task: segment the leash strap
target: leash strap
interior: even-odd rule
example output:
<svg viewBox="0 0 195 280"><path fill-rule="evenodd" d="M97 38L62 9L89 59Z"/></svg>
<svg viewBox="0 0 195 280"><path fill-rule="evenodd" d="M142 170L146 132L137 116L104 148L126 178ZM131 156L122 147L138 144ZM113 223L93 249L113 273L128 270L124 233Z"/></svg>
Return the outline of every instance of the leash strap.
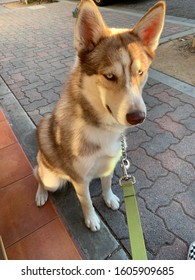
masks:
<svg viewBox="0 0 195 280"><path fill-rule="evenodd" d="M132 253L132 256L133 260L147 260L147 255L145 245L140 218L135 194L134 185L131 179L128 181L123 181L122 186L123 191L124 195L126 211L127 221L130 238L130 245Z"/></svg>

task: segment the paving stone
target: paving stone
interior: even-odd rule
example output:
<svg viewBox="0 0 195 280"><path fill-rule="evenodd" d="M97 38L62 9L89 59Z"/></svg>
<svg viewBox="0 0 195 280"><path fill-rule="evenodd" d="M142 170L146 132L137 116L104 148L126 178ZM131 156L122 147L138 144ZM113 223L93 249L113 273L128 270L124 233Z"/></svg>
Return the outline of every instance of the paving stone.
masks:
<svg viewBox="0 0 195 280"><path fill-rule="evenodd" d="M45 100L47 99L40 99L42 100L38 100L34 101L28 105L26 105L24 106L25 110L30 111L32 111L43 106L48 104L49 103Z"/></svg>
<svg viewBox="0 0 195 280"><path fill-rule="evenodd" d="M171 145L170 149L175 151L178 156L179 157L184 159L188 156L193 155L195 154L195 134L193 134L189 136L185 136L179 143L172 145Z"/></svg>
<svg viewBox="0 0 195 280"><path fill-rule="evenodd" d="M139 194L145 200L148 210L149 208L152 212L156 212L157 209L163 205L168 205L172 200L175 195L180 192L185 191L187 187L183 184L181 183L179 179L175 174L171 173L170 173L165 177L158 178L155 182L152 187L145 189L141 190Z"/></svg>
<svg viewBox="0 0 195 280"><path fill-rule="evenodd" d="M166 92L163 92L156 97L162 102L169 104L171 107L176 108L181 105L181 102L178 98L171 96Z"/></svg>
<svg viewBox="0 0 195 280"><path fill-rule="evenodd" d="M165 115L161 118L155 120L156 123L162 128L167 131L170 131L173 135L175 137L179 139L182 139L184 136L192 134L191 133L191 131L190 131L183 125L179 123L174 121L169 117Z"/></svg>
<svg viewBox="0 0 195 280"><path fill-rule="evenodd" d="M144 94L143 92L144 101L146 105L146 107L153 107L157 105L159 105L163 102L160 101L155 97L148 94Z"/></svg>
<svg viewBox="0 0 195 280"><path fill-rule="evenodd" d="M0 96L5 95L10 93L10 91L6 84L4 82L0 76Z"/></svg>
<svg viewBox="0 0 195 280"><path fill-rule="evenodd" d="M156 80L150 77L149 77L146 84L149 88L150 87L154 85L160 84L159 81Z"/></svg>
<svg viewBox="0 0 195 280"><path fill-rule="evenodd" d="M120 210L114 211L107 207L102 197L98 197L93 199L93 203L95 207L103 218L104 219L105 219L110 229L116 234L119 239L119 240L123 238L128 238L129 235L125 217L126 216L119 211Z"/></svg>
<svg viewBox="0 0 195 280"><path fill-rule="evenodd" d="M185 221L186 216L185 232L192 230L188 217L194 218L194 210L193 203L194 199L192 183L194 174L193 167L195 158L186 147L187 143L185 136L192 136L194 131L195 105L195 99L165 85L153 79L149 78L144 90L144 97L148 106L148 119L140 126L127 133L129 140L129 150L128 155L132 163L130 170L136 177L137 183L135 187L141 212L149 259L171 258L171 249L174 250L175 257L181 259L184 254L186 241L178 237L184 235L182 224L179 230L170 232L163 220L149 210L152 200L149 195L149 191L153 189L160 194L164 192L160 183L167 177L171 183L175 177L180 178L186 184L190 186L185 191L174 195L177 182L180 189L183 184L179 181L173 182L174 188L168 190L168 194L156 197L159 202L165 198L165 203L171 203L164 208L158 208L158 211L163 209L168 220L172 209L172 203L177 203L179 211L175 210L175 214ZM22 107L37 125L43 114L50 112L63 88L64 81L68 81L70 69L74 63L75 51L73 47L73 34L75 21L72 17L72 13L75 3L61 2L46 6L46 8L35 12L27 8L14 10L5 9L1 11L0 23L1 27L0 54L0 65L1 75L18 100L22 100L20 103L31 102ZM128 251L129 237L121 231L123 226L126 232L125 209L121 190L118 186L118 176L120 176L120 162L117 166L113 180L113 190L120 197L122 202L120 210L114 212L106 207L101 197L101 188L91 186L92 195L97 201L99 208L107 210L101 212L104 221L111 226L109 231L104 225L99 233L91 233L84 225L80 207L71 193L65 197L63 192L57 195L56 200L59 208L64 218L70 227L72 233L84 250L89 259L107 259L112 253L117 256L117 252L122 252L121 243ZM172 145L177 154L172 149L160 154L156 154L156 158L149 156L144 148L139 147L149 140L153 143L160 143L158 136L169 131L183 143L184 150L182 152L182 145ZM104 16L113 27L113 17L116 25L124 27L126 23L131 24L138 21L138 16L132 16L129 23L129 15L108 10L103 10ZM163 37L192 28L172 23L166 23ZM5 89L1 93L4 105L9 99ZM27 136L28 150L30 141L34 143L34 139L29 132ZM144 197L145 201L139 196L139 192L148 192ZM120 242L120 244L113 238L110 229L112 229L115 236ZM6 108L14 110L13 101ZM116 228L114 221L115 216L120 229ZM168 173L168 169L173 171L172 178ZM24 116L21 121L21 126L16 129L24 129L22 121ZM6 23L9 17L9 33ZM38 87L41 87L40 93L36 92ZM186 154L185 160L180 158ZM124 253L119 253L122 259ZM15 114L16 120L20 115ZM173 223L172 228L178 226Z"/></svg>
<svg viewBox="0 0 195 280"><path fill-rule="evenodd" d="M167 132L165 132L161 134L158 134L152 138L152 140L145 142L139 146L143 147L146 150L147 154L153 157L159 153L165 152L171 144L176 143L178 143L178 139L174 138L171 133Z"/></svg>
<svg viewBox="0 0 195 280"><path fill-rule="evenodd" d="M40 81L40 79L36 74L31 72L32 71L27 71L29 72L23 72L23 74L25 78L26 79L27 79L29 83L35 83Z"/></svg>
<svg viewBox="0 0 195 280"><path fill-rule="evenodd" d="M176 238L173 244L169 245L164 245L166 246L161 247L158 253L155 258L157 260L185 260L187 259L188 247L185 242L177 238Z"/></svg>
<svg viewBox="0 0 195 280"><path fill-rule="evenodd" d="M155 84L148 89L145 89L145 91L149 94L153 96L155 96L162 93L163 92L167 89L168 89L170 88L166 85L159 83L157 84Z"/></svg>
<svg viewBox="0 0 195 280"><path fill-rule="evenodd" d="M42 92L50 90L54 88L55 87L60 85L59 81L54 80L49 83L42 85L36 87L39 93L40 92L41 93Z"/></svg>
<svg viewBox="0 0 195 280"><path fill-rule="evenodd" d="M171 117L173 121L180 123L181 120L187 119L194 110L193 106L192 106L188 104L185 104L180 106L173 112L169 112L167 115Z"/></svg>
<svg viewBox="0 0 195 280"><path fill-rule="evenodd" d="M22 106L30 104L30 102L29 98L22 98L24 99L20 99L20 103Z"/></svg>
<svg viewBox="0 0 195 280"><path fill-rule="evenodd" d="M195 101L194 97L187 95L183 93L182 92L179 96L178 94L178 97L182 102L187 103L191 105L195 108Z"/></svg>
<svg viewBox="0 0 195 280"><path fill-rule="evenodd" d="M188 127L186 128L193 132L195 132L195 124L194 126L195 122L195 115L193 118L192 116L186 119L181 121L182 124L186 127Z"/></svg>
<svg viewBox="0 0 195 280"><path fill-rule="evenodd" d="M46 103L48 102L43 102L48 105L44 106L42 106L38 108L40 114L43 115L47 114L52 112L55 106L56 102L55 102L48 104ZM44 100L46 99L41 99Z"/></svg>
<svg viewBox="0 0 195 280"><path fill-rule="evenodd" d="M144 142L146 142L150 140L151 138L147 136L145 132L142 130L138 130L137 132L133 133L129 133L127 139L126 137L127 145L127 151L130 151L135 150Z"/></svg>
<svg viewBox="0 0 195 280"><path fill-rule="evenodd" d="M40 114L38 109L35 109L35 110L28 113L34 124L37 126L42 118L42 116Z"/></svg>
<svg viewBox="0 0 195 280"><path fill-rule="evenodd" d="M194 169L191 164L179 158L174 151L168 150L166 152L157 155L156 158L162 162L163 167L167 169L172 172L177 174L182 182L185 184L189 185L194 179Z"/></svg>
<svg viewBox="0 0 195 280"><path fill-rule="evenodd" d="M195 155L191 155L186 157L186 161L190 162L194 167L195 165Z"/></svg>
<svg viewBox="0 0 195 280"><path fill-rule="evenodd" d="M35 89L31 90L29 90L25 91L25 96L28 97L29 101L32 102L37 100L41 100L43 98L39 92Z"/></svg>
<svg viewBox="0 0 195 280"><path fill-rule="evenodd" d="M55 91L52 89L48 89L50 90L45 90L41 92L42 98L43 96L46 100L47 98L48 103L52 103L57 101L59 99L59 95L53 92Z"/></svg>
<svg viewBox="0 0 195 280"><path fill-rule="evenodd" d="M91 232L84 224L82 211L78 200L71 184L67 184L66 186L59 191L55 192L52 196L54 202L60 213L68 226L71 233L73 237L77 242L77 243L84 252L87 259L93 260L100 260L105 259L119 247L119 244L112 235L106 226L101 222L101 227L100 231L96 232Z"/></svg>
<svg viewBox="0 0 195 280"><path fill-rule="evenodd" d="M101 183L101 182L99 178L98 179L94 179L90 184L90 193L91 197L95 197L100 196L102 192Z"/></svg>
<svg viewBox="0 0 195 280"><path fill-rule="evenodd" d="M130 259L132 259L132 256L131 251L129 238L125 238L120 241L122 245L126 250L129 254L130 255Z"/></svg>
<svg viewBox="0 0 195 280"><path fill-rule="evenodd" d="M147 209L142 198L137 198L137 202L138 202L140 216L144 235L146 244L146 249L155 254L156 254L163 245L168 244L172 244L172 243L174 239L174 235L166 229L166 228L162 219L157 216Z"/></svg>
<svg viewBox="0 0 195 280"><path fill-rule="evenodd" d="M148 119L153 121L154 120L158 118L160 118L164 116L166 114L174 110L172 107L165 103L161 103L163 104L156 106L150 110L148 112L147 117Z"/></svg>
<svg viewBox="0 0 195 280"><path fill-rule="evenodd" d="M193 219L184 213L184 212L181 206L178 202L172 201L171 204L165 207L162 207L158 209L158 215L163 218L167 228L174 234L178 237L182 238L181 239L189 244L194 241L195 234L195 219Z"/></svg>
<svg viewBox="0 0 195 280"><path fill-rule="evenodd" d="M143 148L139 148L135 151L132 151L131 154L131 160L133 163L135 165L140 169L144 171L148 179L154 181L160 176L166 176L168 172L166 169L164 169L159 161L147 155L144 149Z"/></svg>
<svg viewBox="0 0 195 280"><path fill-rule="evenodd" d="M195 186L195 182L193 182L192 186L187 189L186 191L176 195L175 198L182 206L185 212L186 213L193 218L195 218Z"/></svg>
<svg viewBox="0 0 195 280"><path fill-rule="evenodd" d="M134 172L132 172L132 174L135 178L136 179L135 190L136 194L138 194L142 189L146 189L150 188L153 183L153 182L149 180L146 176L145 172L139 169L138 169Z"/></svg>
<svg viewBox="0 0 195 280"><path fill-rule="evenodd" d="M39 81L32 83L31 83L27 85L25 85L21 87L22 91L26 92L24 91L28 90L32 90L37 88L43 85L44 84L43 81L39 80L41 81Z"/></svg>
<svg viewBox="0 0 195 280"><path fill-rule="evenodd" d="M146 119L142 125L141 125L140 129L143 129L146 133L148 136L153 137L157 134L164 133L164 130L161 128L160 127L157 123L154 122L149 120L150 119Z"/></svg>
<svg viewBox="0 0 195 280"><path fill-rule="evenodd" d="M110 256L108 256L107 260L128 260L129 258L127 254L125 253L123 249L119 249L121 250L117 250L117 252L115 252Z"/></svg>

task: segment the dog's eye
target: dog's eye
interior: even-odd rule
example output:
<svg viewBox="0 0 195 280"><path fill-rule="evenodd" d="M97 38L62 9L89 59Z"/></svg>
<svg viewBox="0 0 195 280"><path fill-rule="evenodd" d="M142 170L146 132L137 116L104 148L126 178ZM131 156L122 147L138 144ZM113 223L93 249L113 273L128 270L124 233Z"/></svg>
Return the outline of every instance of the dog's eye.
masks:
<svg viewBox="0 0 195 280"><path fill-rule="evenodd" d="M143 75L143 71L141 70L139 70L138 73L139 76L142 76Z"/></svg>
<svg viewBox="0 0 195 280"><path fill-rule="evenodd" d="M116 76L111 73L107 74L104 75L104 76L107 80L112 81L116 81L117 77L116 79Z"/></svg>

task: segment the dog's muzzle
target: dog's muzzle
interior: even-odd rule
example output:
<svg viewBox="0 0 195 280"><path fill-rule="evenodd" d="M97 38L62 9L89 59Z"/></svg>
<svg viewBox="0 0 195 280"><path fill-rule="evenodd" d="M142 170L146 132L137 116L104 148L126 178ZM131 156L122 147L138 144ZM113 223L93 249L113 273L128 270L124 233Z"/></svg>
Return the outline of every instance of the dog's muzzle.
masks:
<svg viewBox="0 0 195 280"><path fill-rule="evenodd" d="M126 119L128 123L132 125L136 125L142 123L145 119L146 115L145 112L138 111L135 111L131 112L126 115Z"/></svg>

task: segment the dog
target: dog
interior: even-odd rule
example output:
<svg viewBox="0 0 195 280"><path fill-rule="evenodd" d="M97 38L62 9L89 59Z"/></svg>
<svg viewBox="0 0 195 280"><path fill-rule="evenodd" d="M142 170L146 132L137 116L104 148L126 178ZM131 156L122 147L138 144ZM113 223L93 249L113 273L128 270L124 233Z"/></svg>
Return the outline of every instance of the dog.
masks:
<svg viewBox="0 0 195 280"><path fill-rule="evenodd" d="M38 207L44 205L48 198L48 191L54 192L67 181L71 182L74 187L82 209L86 226L93 231L100 230L100 221L93 206L89 191L89 185L93 178L101 178L103 199L108 207L114 210L119 209L119 198L112 192L111 183L114 169L121 156L120 135L128 128L143 123L146 117L146 106L142 97L142 90L148 78L148 69L153 59L164 24L165 14L165 1L160 1L149 10L132 29L108 28L97 7L92 0L82 0L79 6L79 11L75 26L74 44L77 52L76 61L65 89L55 107L51 115L43 117L37 129L37 134L39 149L37 156L37 165L35 174L39 183L36 195L36 203Z"/></svg>

